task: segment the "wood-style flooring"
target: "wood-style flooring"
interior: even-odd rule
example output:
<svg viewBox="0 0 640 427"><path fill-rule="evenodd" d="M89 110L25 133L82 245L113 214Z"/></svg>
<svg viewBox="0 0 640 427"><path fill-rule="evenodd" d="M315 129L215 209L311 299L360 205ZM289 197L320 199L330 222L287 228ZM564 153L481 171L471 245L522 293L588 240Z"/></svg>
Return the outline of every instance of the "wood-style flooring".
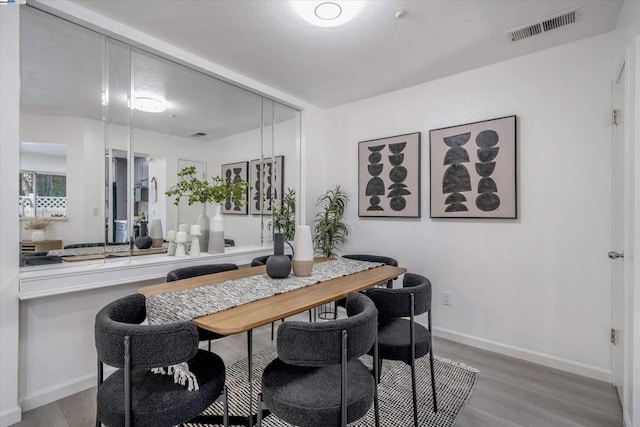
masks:
<svg viewBox="0 0 640 427"><path fill-rule="evenodd" d="M480 370L479 378L471 399L456 423L456 427L623 427L621 410L614 387L610 384L557 370L445 340L436 338L434 342L435 354L472 366ZM22 422L14 425L21 427L89 427L95 425L95 387L52 403L24 413ZM220 355L228 366L246 356L246 334L228 337L213 343L212 350ZM253 348L256 352L271 345L269 325L254 330ZM301 318L307 318L306 312Z"/></svg>

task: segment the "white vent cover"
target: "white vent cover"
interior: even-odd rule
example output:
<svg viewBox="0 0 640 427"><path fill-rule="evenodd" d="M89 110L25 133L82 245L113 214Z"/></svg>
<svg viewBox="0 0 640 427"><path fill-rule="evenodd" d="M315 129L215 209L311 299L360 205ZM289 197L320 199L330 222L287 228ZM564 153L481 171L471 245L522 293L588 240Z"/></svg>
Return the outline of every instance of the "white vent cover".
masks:
<svg viewBox="0 0 640 427"><path fill-rule="evenodd" d="M570 24L575 23L580 13L580 8L575 8L566 12L546 18L540 21L508 31L507 34L512 42L518 41L530 37L540 34L544 32Z"/></svg>

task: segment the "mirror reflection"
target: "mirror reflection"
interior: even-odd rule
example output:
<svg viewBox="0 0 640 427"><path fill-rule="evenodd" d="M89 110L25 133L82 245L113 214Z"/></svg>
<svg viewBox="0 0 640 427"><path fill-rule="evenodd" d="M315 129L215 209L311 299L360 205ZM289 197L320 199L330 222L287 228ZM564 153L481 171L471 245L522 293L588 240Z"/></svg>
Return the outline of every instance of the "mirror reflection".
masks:
<svg viewBox="0 0 640 427"><path fill-rule="evenodd" d="M190 206L185 198L177 205L164 193L178 182L178 173L186 166L195 166L203 180L218 176L226 180L242 179L251 183L243 204L233 205L228 200L220 204L226 245L242 248L271 242L271 215L286 189L296 189L299 177L300 112L241 88L32 8L21 9L21 141L21 169L18 207L21 218L23 254L57 257L37 265L52 263L67 265L72 261L103 260L115 256L166 253L168 245L167 238L184 229L191 233L191 226L203 224L203 216L210 221L217 214L214 203L195 203ZM32 242L32 230L25 230L29 220L47 219L44 243ZM36 265L28 261L22 265Z"/></svg>

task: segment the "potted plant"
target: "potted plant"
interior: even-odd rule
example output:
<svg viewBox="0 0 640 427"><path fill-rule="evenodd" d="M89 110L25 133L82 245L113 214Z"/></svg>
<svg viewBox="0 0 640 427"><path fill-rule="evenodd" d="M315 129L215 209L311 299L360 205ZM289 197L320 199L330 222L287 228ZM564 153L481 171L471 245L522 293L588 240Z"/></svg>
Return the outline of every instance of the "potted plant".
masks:
<svg viewBox="0 0 640 427"><path fill-rule="evenodd" d="M268 226L270 231L282 233L286 241L291 241L294 239L295 229L296 198L295 190L288 187L281 200L277 200L274 207L271 220L269 221Z"/></svg>
<svg viewBox="0 0 640 427"><path fill-rule="evenodd" d="M350 230L344 219L346 207L349 199L347 193L338 186L333 189L328 190L317 199L316 206L319 210L316 214L313 223L314 232L313 237L314 247L317 253L327 257L335 257L337 248L343 244Z"/></svg>
<svg viewBox="0 0 640 427"><path fill-rule="evenodd" d="M46 238L44 232L50 223L48 219L44 218L34 218L29 221L25 226L25 230L32 230L31 241L44 241Z"/></svg>
<svg viewBox="0 0 640 427"><path fill-rule="evenodd" d="M178 183L165 192L166 196L175 197L174 205L178 206L183 197L187 197L188 204L202 203L202 210L198 220L201 234L199 238L200 248L205 248L211 253L224 252L224 240L223 221L221 213L221 203L228 199L234 204L241 206L246 203L245 195L250 183L241 179L225 180L218 176L212 177L211 181L198 179L195 166L188 166L178 172ZM206 203L216 202L214 217L210 221L206 214Z"/></svg>

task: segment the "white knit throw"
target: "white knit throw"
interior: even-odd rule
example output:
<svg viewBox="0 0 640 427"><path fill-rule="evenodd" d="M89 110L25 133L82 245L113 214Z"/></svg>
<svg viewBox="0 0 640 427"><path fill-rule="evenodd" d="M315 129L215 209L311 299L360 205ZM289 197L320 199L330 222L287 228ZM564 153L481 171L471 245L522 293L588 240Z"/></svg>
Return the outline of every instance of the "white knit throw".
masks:
<svg viewBox="0 0 640 427"><path fill-rule="evenodd" d="M189 391L198 391L199 387L196 376L190 371L187 362L182 362L182 363L174 365L169 366L165 369L164 367L152 368L151 371L152 373L165 375L174 375L174 382L181 385L187 385Z"/></svg>

